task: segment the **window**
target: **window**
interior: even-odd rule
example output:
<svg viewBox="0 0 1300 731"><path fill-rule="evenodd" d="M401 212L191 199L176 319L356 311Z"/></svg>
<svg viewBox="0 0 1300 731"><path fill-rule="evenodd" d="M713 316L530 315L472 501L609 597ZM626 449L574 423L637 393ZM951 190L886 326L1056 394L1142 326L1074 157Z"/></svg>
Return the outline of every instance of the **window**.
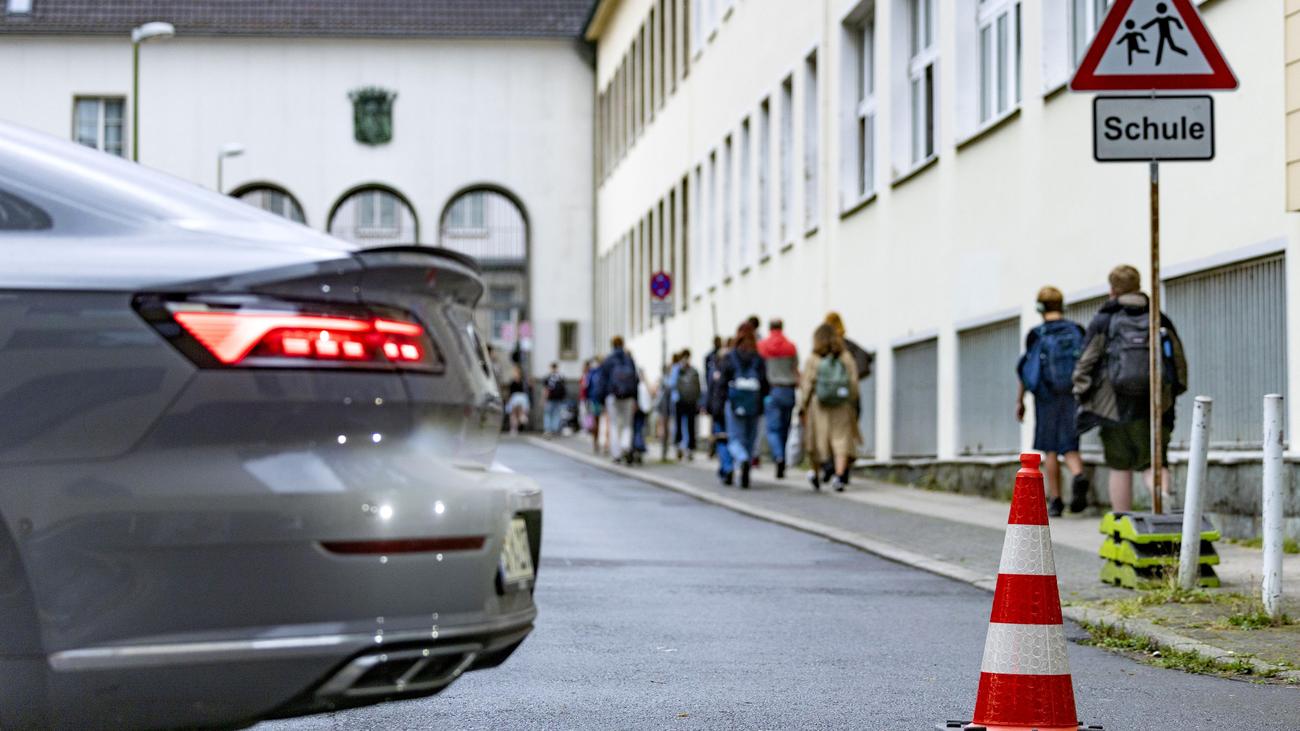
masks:
<svg viewBox="0 0 1300 731"><path fill-rule="evenodd" d="M659 0L656 31L656 50L657 58L655 67L657 79L656 84L657 108L662 108L666 100L668 88L668 76L670 65L669 55L671 50L667 37L670 27L666 15L668 9L665 0Z"/></svg>
<svg viewBox="0 0 1300 731"><path fill-rule="evenodd" d="M658 15L656 9L652 7L649 12L646 30L646 43L645 47L646 59L647 111L647 119L652 121L661 101L661 97L659 93L659 65L661 57L658 51L660 40L660 31L658 23Z"/></svg>
<svg viewBox="0 0 1300 731"><path fill-rule="evenodd" d="M934 12L935 0L908 0L909 10L909 40L910 56L907 67L909 92L911 163L916 166L935 155L935 98L936 92L935 65L937 58L937 46L935 34Z"/></svg>
<svg viewBox="0 0 1300 731"><path fill-rule="evenodd" d="M118 156L126 156L125 146L124 99L119 97L79 97L74 100L74 119L73 140L81 144Z"/></svg>
<svg viewBox="0 0 1300 731"><path fill-rule="evenodd" d="M739 264L742 269L750 264L751 238L751 182L752 178L751 161L752 160L750 119L746 118L741 124L739 140L739 184L738 199L739 235Z"/></svg>
<svg viewBox="0 0 1300 731"><path fill-rule="evenodd" d="M239 199L249 204L285 218L301 223L306 223L302 208L292 195L282 190L269 187L254 187L245 189L237 195Z"/></svg>
<svg viewBox="0 0 1300 731"><path fill-rule="evenodd" d="M770 195L770 168L771 164L770 147L771 125L770 100L764 99L760 106L758 121L758 159L757 178L758 188L757 197L759 254L764 257L768 252L771 236Z"/></svg>
<svg viewBox="0 0 1300 731"><path fill-rule="evenodd" d="M705 179L702 165L696 165L692 187L693 194L687 199L691 201L686 212L688 237L687 244L687 258L690 272L695 273L703 271L700 253L705 244L705 230L704 226L705 212L703 190L705 186ZM692 277L692 294L697 296L702 294L704 277Z"/></svg>
<svg viewBox="0 0 1300 731"><path fill-rule="evenodd" d="M868 2L859 7L844 21L845 56L844 81L844 114L846 153L843 157L844 183L843 189L847 195L843 203L844 208L851 207L874 192L876 109L875 84L875 30L874 3Z"/></svg>
<svg viewBox="0 0 1300 731"><path fill-rule="evenodd" d="M380 191L370 191L361 195L358 204L358 213L356 229L359 236L394 236L400 230L397 214L397 199Z"/></svg>
<svg viewBox="0 0 1300 731"><path fill-rule="evenodd" d="M722 216L720 244L722 251L722 275L725 279L732 275L731 258L731 253L733 246L733 207L735 200L733 194L733 159L732 138L729 134L724 140L723 153L721 161L722 173L721 205L722 209Z"/></svg>
<svg viewBox="0 0 1300 731"><path fill-rule="evenodd" d="M892 415L893 457L934 457L938 452L938 343L935 338L921 342L895 348L893 352L894 366L893 404Z"/></svg>
<svg viewBox="0 0 1300 731"><path fill-rule="evenodd" d="M958 332L958 411L959 453L965 455L994 454L1014 454L1020 445L1020 429L1011 410L1006 408L1006 403L1012 403L1017 393L1017 377L1011 365L1017 362L1020 352L1020 318L1013 318Z"/></svg>
<svg viewBox="0 0 1300 731"><path fill-rule="evenodd" d="M558 355L560 360L567 361L574 361L579 359L578 338L578 323L571 321L560 321L559 326L559 340Z"/></svg>
<svg viewBox="0 0 1300 731"><path fill-rule="evenodd" d="M487 235L487 229L485 215L485 193L475 192L460 197L448 210L445 231L446 235L469 237Z"/></svg>
<svg viewBox="0 0 1300 731"><path fill-rule="evenodd" d="M793 197L792 158L793 134L793 77L788 77L782 82L780 101L780 114L779 195L779 214L780 218L779 231L780 238L783 243L790 241L790 212Z"/></svg>
<svg viewBox="0 0 1300 731"><path fill-rule="evenodd" d="M7 13L13 15L23 15L30 14L32 9L32 0L7 0L6 9Z"/></svg>
<svg viewBox="0 0 1300 731"><path fill-rule="evenodd" d="M354 190L336 204L330 214L327 230L331 235L370 246L409 244L420 240L419 227L414 212L404 198L391 189L371 186Z"/></svg>
<svg viewBox="0 0 1300 731"><path fill-rule="evenodd" d="M1171 445L1184 448L1188 444L1195 395L1206 395L1214 399L1211 448L1240 449L1259 449L1262 442L1263 395L1271 393L1287 395L1287 281L1285 256L1278 254L1168 280L1165 284L1164 308L1179 333L1189 366L1188 392L1178 400L1176 426Z"/></svg>
<svg viewBox="0 0 1300 731"><path fill-rule="evenodd" d="M717 231L719 226L717 184L717 150L709 154L706 186L708 199L707 210L707 219L705 225L706 246L708 251L708 280L710 285L715 285L717 281L718 265L718 240Z"/></svg>
<svg viewBox="0 0 1300 731"><path fill-rule="evenodd" d="M1098 30L1113 0L1068 0L1070 4L1071 56L1075 68L1081 62Z"/></svg>
<svg viewBox="0 0 1300 731"><path fill-rule="evenodd" d="M46 230L53 227L52 219L45 211L24 199L0 189L0 232Z"/></svg>
<svg viewBox="0 0 1300 731"><path fill-rule="evenodd" d="M983 124L1003 115L1021 102L1021 9L1019 0L979 0L977 13L979 68L979 122Z"/></svg>
<svg viewBox="0 0 1300 731"><path fill-rule="evenodd" d="M691 53L696 54L702 52L704 41L704 4L709 0L688 0L691 6L690 25L689 33L691 41Z"/></svg>
<svg viewBox="0 0 1300 731"><path fill-rule="evenodd" d="M817 227L819 219L819 141L820 135L817 54L815 50L805 61L804 102L804 138L803 161L804 185L804 222L805 230L810 231Z"/></svg>

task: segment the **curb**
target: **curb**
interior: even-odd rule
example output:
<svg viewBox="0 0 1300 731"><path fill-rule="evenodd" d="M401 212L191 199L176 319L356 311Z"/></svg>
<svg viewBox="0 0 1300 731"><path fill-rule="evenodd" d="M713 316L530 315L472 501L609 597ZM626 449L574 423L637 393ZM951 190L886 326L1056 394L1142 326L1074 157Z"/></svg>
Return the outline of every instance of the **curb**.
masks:
<svg viewBox="0 0 1300 731"><path fill-rule="evenodd" d="M646 473L643 469L633 469L536 437L528 436L523 439L532 445L599 469L675 492L755 518L817 536L873 554L887 560L961 582L991 593L996 589L996 576L983 574L953 563L933 558L896 545L822 523L747 504L743 501L702 490L679 480ZM1115 627L1131 635L1149 639L1162 646L1181 651L1192 652L1212 660L1227 662L1245 661L1258 671L1271 674L1277 678L1300 681L1300 671L1284 669L1254 658L1244 658L1234 653L1173 632L1145 620L1128 618L1101 609L1064 605L1062 615L1074 622Z"/></svg>

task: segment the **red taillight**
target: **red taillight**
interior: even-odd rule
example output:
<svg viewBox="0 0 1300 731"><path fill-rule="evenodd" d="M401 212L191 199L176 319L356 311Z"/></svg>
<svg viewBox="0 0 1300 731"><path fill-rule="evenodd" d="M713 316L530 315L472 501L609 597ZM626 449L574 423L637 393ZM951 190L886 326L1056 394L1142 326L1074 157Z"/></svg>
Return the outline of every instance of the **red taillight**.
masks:
<svg viewBox="0 0 1300 731"><path fill-rule="evenodd" d="M208 365L238 366L289 367L296 365L329 367L398 368L440 372L442 363L423 326L405 316L390 314L380 317L367 308L324 304L317 313L311 306L278 302L259 302L254 305L224 306L192 301L169 301L141 296L136 303L142 314L167 335L169 320L181 329L171 339L202 365L207 355ZM202 354L185 340L201 346Z"/></svg>

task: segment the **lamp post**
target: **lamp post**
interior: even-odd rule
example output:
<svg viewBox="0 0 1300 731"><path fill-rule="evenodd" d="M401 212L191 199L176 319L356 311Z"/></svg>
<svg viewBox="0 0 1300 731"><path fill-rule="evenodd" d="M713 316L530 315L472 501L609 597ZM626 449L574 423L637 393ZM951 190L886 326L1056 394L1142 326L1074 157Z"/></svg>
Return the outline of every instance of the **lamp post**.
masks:
<svg viewBox="0 0 1300 731"><path fill-rule="evenodd" d="M132 114L131 124L132 132L132 160L139 162L139 52L141 43L151 39L160 38L168 38L175 35L175 28L171 23L156 21L142 24L132 30L131 34L133 63Z"/></svg>
<svg viewBox="0 0 1300 731"><path fill-rule="evenodd" d="M219 149L217 159L217 192L224 194L223 177L223 173L224 159L232 157L236 157L244 153L245 149L242 144L233 142L224 144Z"/></svg>

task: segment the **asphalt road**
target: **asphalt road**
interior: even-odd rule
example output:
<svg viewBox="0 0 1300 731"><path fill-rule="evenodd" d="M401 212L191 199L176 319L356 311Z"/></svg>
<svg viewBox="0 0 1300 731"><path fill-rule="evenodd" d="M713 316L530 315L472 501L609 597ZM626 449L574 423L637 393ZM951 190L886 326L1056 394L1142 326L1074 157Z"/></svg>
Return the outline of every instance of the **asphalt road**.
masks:
<svg viewBox="0 0 1300 731"><path fill-rule="evenodd" d="M537 597L542 613L535 633L504 667L467 675L438 697L261 725L263 731L318 729L483 729L762 728L931 729L944 719L968 717L973 708L991 596L972 587L898 565L823 539L745 517L519 444L502 447L501 462L540 481L545 490L545 531ZM1159 729L1300 731L1300 690L1210 678L1148 667L1111 653L1071 643L1070 656L1079 713L1084 723L1102 723L1108 731ZM1072 639L1083 636L1079 628L1066 626Z"/></svg>

